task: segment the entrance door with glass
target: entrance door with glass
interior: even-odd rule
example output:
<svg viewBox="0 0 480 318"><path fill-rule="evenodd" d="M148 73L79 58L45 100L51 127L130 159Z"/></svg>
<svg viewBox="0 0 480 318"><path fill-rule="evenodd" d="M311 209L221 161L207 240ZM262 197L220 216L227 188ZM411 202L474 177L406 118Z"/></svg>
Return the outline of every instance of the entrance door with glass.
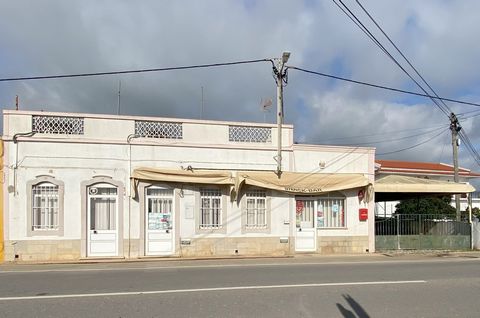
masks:
<svg viewBox="0 0 480 318"><path fill-rule="evenodd" d="M295 246L295 250L301 252L316 251L317 242L317 238L315 224L315 218L314 211L315 201L307 199L296 199L296 227Z"/></svg>
<svg viewBox="0 0 480 318"><path fill-rule="evenodd" d="M87 188L88 198L87 224L88 228L87 239L87 256L118 256L118 199L117 188L109 184L97 184Z"/></svg>
<svg viewBox="0 0 480 318"><path fill-rule="evenodd" d="M174 253L175 247L174 240L175 236L174 229L174 193L173 189L158 187L146 187L145 222L145 255L170 255Z"/></svg>

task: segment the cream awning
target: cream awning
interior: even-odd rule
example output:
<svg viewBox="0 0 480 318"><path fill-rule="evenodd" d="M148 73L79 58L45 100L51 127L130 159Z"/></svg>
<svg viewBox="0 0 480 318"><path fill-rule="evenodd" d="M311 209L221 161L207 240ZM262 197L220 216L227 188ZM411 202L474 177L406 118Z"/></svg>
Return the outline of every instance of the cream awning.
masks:
<svg viewBox="0 0 480 318"><path fill-rule="evenodd" d="M171 182L190 183L205 184L222 185L235 185L235 178L233 177L231 172L211 170L193 170L165 169L141 167L134 170L131 179L155 181Z"/></svg>
<svg viewBox="0 0 480 318"><path fill-rule="evenodd" d="M363 187L367 187L366 195L370 197L371 182L362 174L347 174L313 173L282 172L280 178L274 171L239 171L235 172L211 170L183 170L151 168L143 167L134 170L132 176L133 185L136 191L136 186L135 181L141 180L201 184L224 185L230 186L230 193L233 200L243 185L250 185L279 191L294 194L306 194L317 195L330 192Z"/></svg>
<svg viewBox="0 0 480 318"><path fill-rule="evenodd" d="M309 194L316 195L336 191L364 187L370 185L369 181L363 174L341 174L317 173L282 172L280 178L275 172L271 171L262 172L258 171L244 171L238 172L239 186L243 184L256 186L294 194Z"/></svg>
<svg viewBox="0 0 480 318"><path fill-rule="evenodd" d="M375 193L415 193L456 194L475 192L475 188L469 184L461 183L457 183L435 180L412 177L397 175L388 175L377 179L375 181L374 189Z"/></svg>

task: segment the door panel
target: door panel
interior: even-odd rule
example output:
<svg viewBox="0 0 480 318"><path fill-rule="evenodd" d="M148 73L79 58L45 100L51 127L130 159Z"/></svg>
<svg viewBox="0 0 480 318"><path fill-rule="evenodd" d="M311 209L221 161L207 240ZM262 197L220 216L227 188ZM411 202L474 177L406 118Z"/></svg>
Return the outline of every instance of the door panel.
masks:
<svg viewBox="0 0 480 318"><path fill-rule="evenodd" d="M88 188L88 196L89 194L88 205L87 219L88 225L88 240L87 245L88 247L87 256L118 256L118 223L117 200L117 189L110 186L93 186Z"/></svg>
<svg viewBox="0 0 480 318"><path fill-rule="evenodd" d="M314 214L315 200L296 200L296 226L295 249L297 251L315 251L316 249L317 234L316 232Z"/></svg>
<svg viewBox="0 0 480 318"><path fill-rule="evenodd" d="M146 188L145 233L145 255L170 255L174 253L175 246L174 245L175 234L174 229L174 215L173 211L174 193L172 189L168 189L156 187Z"/></svg>

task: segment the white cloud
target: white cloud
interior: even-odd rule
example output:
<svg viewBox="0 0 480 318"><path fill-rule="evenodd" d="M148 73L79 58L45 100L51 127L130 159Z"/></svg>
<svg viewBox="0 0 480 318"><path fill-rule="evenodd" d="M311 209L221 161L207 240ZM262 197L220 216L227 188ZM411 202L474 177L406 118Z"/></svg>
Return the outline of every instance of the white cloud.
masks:
<svg viewBox="0 0 480 318"><path fill-rule="evenodd" d="M292 52L290 64L328 73L341 71L344 76L409 89L415 89L404 74L376 47L329 1L198 1L31 1L0 1L0 77L90 72L209 63L279 56L284 49ZM200 86L204 87L206 104L204 117L212 119L264 121L259 103L261 98L276 96L270 65L266 63L213 69L76 79L0 83L0 105L12 109L15 95L19 94L22 108L66 111L116 113L118 79L122 80L122 113L131 114L200 118ZM480 24L476 13L480 8L479 1L413 1L372 1L362 2L441 95L477 101L480 45L476 40ZM427 100L413 99L400 95L328 80L290 70L290 82L285 91L287 121L297 126L296 140L313 143L352 135L384 134L384 139L406 136L408 132L401 134L388 132L449 124L447 118ZM432 161L450 161L448 138L446 134L412 150L393 154L392 158ZM429 134L389 143L377 143L378 152L386 152L407 147L427 139ZM473 141L477 141L480 135L474 128L479 116L462 124ZM352 139L358 143L381 139L377 136ZM461 164L475 168L462 150ZM469 111L472 107L452 106L458 112ZM268 116L269 122L275 118L273 110ZM353 9L356 1L346 1ZM355 11L366 22L358 7Z"/></svg>

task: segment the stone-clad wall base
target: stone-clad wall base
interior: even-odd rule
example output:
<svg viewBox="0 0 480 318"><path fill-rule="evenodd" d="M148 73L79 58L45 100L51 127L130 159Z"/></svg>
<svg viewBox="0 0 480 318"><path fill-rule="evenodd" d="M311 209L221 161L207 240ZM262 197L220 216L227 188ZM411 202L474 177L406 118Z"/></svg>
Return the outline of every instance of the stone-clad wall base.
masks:
<svg viewBox="0 0 480 318"><path fill-rule="evenodd" d="M321 254L347 254L366 253L368 249L368 236L337 236L325 236L323 237L319 236L317 242L317 252Z"/></svg>
<svg viewBox="0 0 480 318"><path fill-rule="evenodd" d="M280 237L230 237L226 238L191 238L191 245L180 245L174 256L181 257L211 257L234 256L282 256L295 254L294 247L294 238L290 237L288 243L280 243ZM64 261L79 260L81 256L81 240L27 240L23 241L5 241L5 261L28 261L32 262L51 261ZM317 251L312 253L325 254L346 254L365 253L368 248L368 236L353 236L351 237L318 237ZM132 240L130 247L130 258L140 257L140 240ZM128 259L128 240L124 240L124 255Z"/></svg>
<svg viewBox="0 0 480 318"><path fill-rule="evenodd" d="M14 261L57 261L62 260L66 261L71 260L76 260L80 259L80 240L27 240L23 241L5 241L5 262ZM16 254L18 257L14 258Z"/></svg>
<svg viewBox="0 0 480 318"><path fill-rule="evenodd" d="M228 238L193 238L190 245L181 245L177 255L181 257L206 257L229 256L256 256L282 256L291 254L289 246L289 243L280 243L280 237L274 237L267 238L259 237L253 237L245 238L232 237Z"/></svg>

